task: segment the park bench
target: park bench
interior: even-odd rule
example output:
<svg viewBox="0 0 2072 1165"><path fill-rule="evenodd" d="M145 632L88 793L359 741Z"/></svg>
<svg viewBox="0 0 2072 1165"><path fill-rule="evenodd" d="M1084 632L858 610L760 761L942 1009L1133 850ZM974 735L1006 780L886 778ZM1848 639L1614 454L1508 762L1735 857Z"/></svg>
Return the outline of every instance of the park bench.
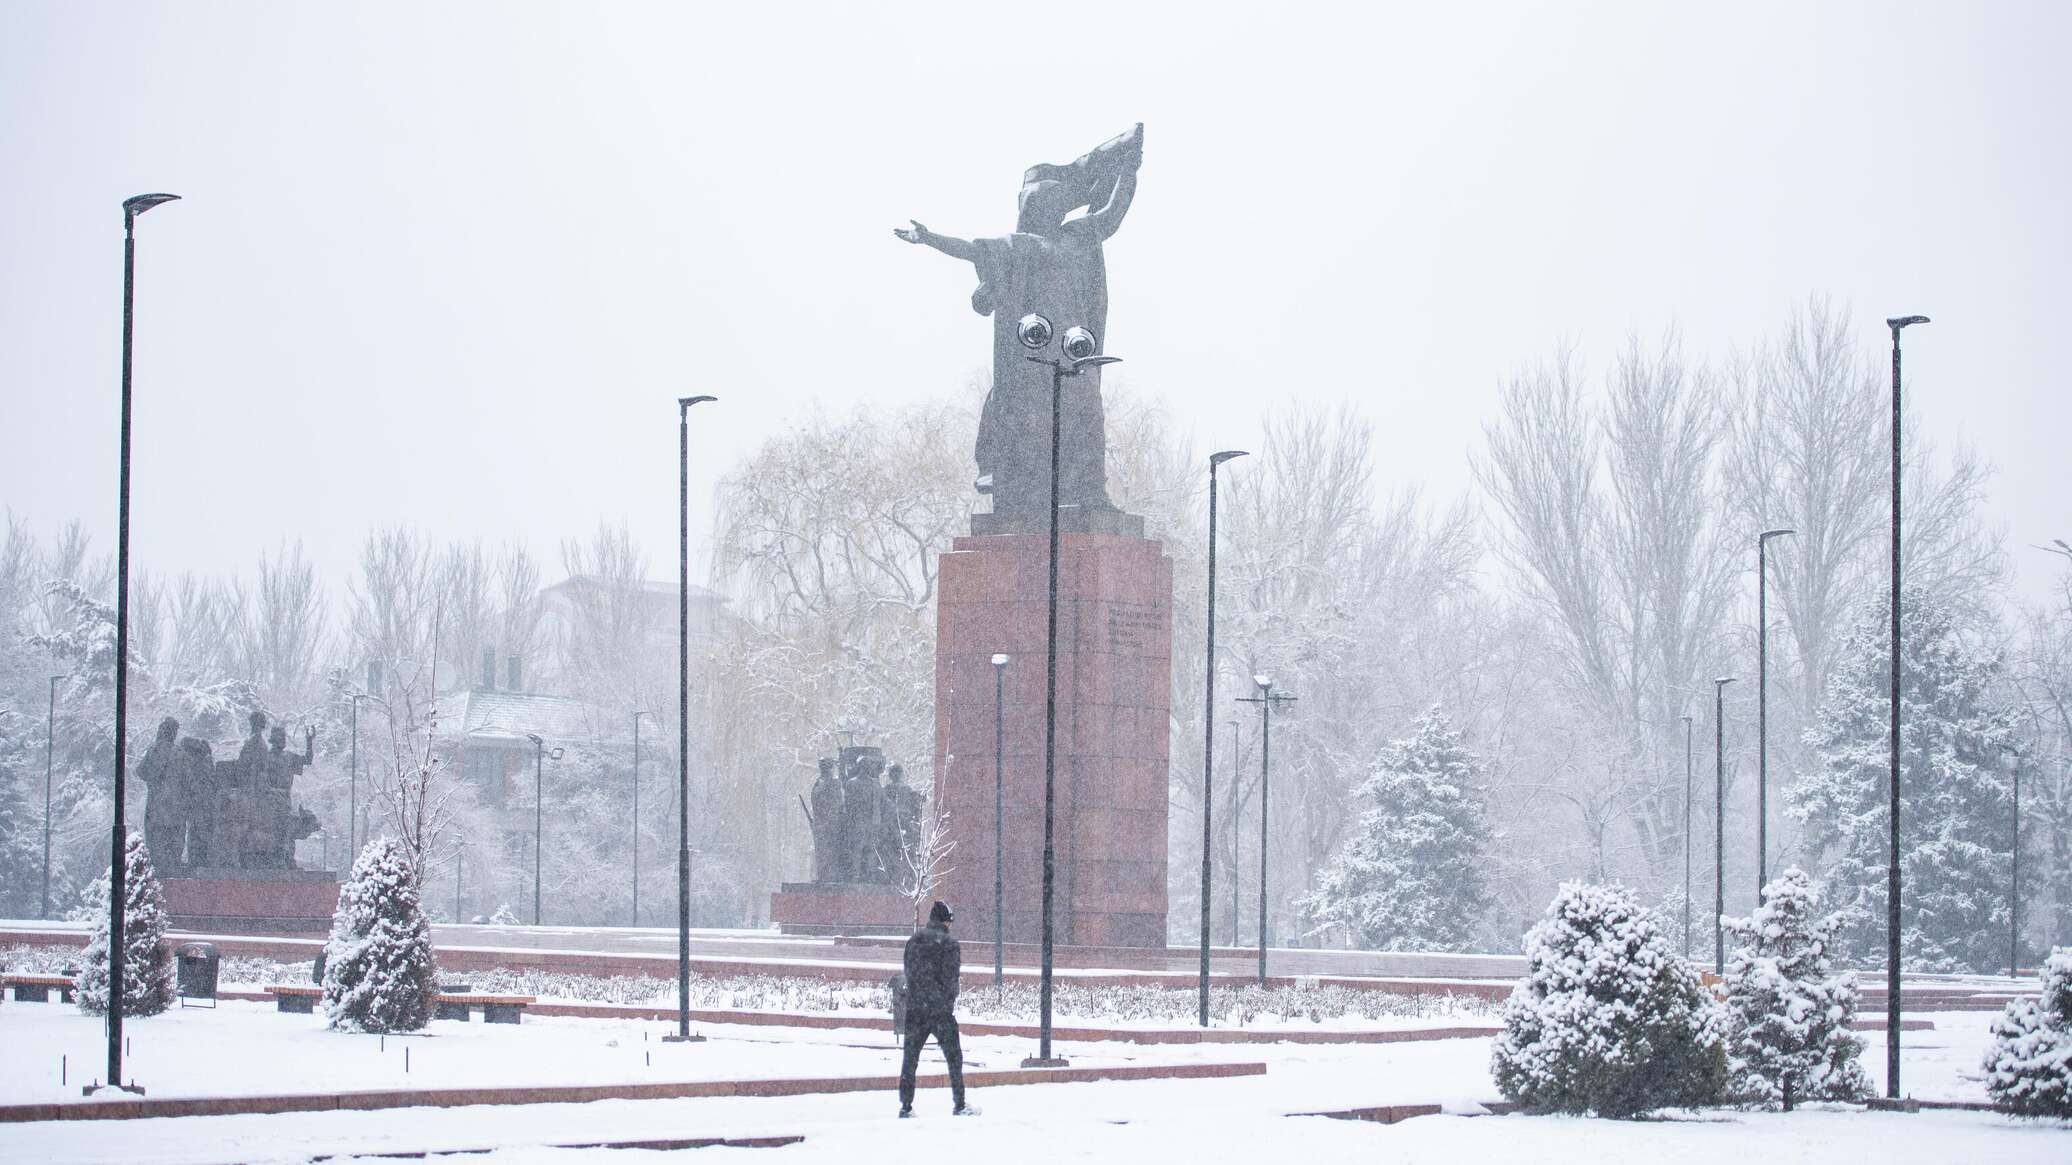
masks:
<svg viewBox="0 0 2072 1165"><path fill-rule="evenodd" d="M480 994L471 992L442 992L434 996L437 1018L467 1022L472 1009L480 1008L485 1022L518 1024L525 1007L536 1001L536 997L530 996ZM323 993L320 987L300 985L272 985L263 989L276 998L277 1011L310 1014Z"/></svg>
<svg viewBox="0 0 2072 1165"><path fill-rule="evenodd" d="M50 990L58 990L62 1002L71 1003L74 998L74 981L70 976L21 973L7 973L4 977L4 986L13 990L15 1000L23 1002L47 1002Z"/></svg>

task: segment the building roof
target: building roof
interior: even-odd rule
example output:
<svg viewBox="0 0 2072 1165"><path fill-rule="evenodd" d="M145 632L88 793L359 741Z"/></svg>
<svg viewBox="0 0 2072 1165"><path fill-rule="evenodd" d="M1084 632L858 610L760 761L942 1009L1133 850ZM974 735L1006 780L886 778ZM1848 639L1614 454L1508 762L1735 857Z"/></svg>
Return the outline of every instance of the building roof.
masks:
<svg viewBox="0 0 2072 1165"><path fill-rule="evenodd" d="M442 696L439 701L438 734L443 737L504 738L523 743L529 734L537 734L545 740L564 742L587 740L596 735L594 710L583 702L559 696L480 688L469 688Z"/></svg>

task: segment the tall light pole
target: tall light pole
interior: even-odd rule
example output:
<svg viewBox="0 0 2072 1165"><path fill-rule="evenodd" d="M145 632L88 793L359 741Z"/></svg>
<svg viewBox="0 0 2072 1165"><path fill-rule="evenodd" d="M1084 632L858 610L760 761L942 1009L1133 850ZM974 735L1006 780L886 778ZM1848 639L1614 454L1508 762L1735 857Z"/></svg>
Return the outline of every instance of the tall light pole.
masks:
<svg viewBox="0 0 2072 1165"><path fill-rule="evenodd" d="M639 913L640 866L639 862L640 826L639 778L640 774L640 721L642 717L653 714L644 710L637 710L633 713L632 808L632 872L631 901L632 913L631 926L640 926Z"/></svg>
<svg viewBox="0 0 2072 1165"><path fill-rule="evenodd" d="M462 877L464 853L467 843L464 838L456 842L454 898L454 920L456 924L463 922L462 905Z"/></svg>
<svg viewBox="0 0 2072 1165"><path fill-rule="evenodd" d="M353 693L351 697L351 735L349 793L348 850L345 859L348 866L357 859L357 764L358 742L357 720L360 701L371 698L368 693Z"/></svg>
<svg viewBox="0 0 2072 1165"><path fill-rule="evenodd" d="M1239 746L1239 723L1235 719L1227 722L1231 731L1232 743L1233 774L1231 782L1231 826L1232 846L1231 905L1230 922L1231 944L1234 948L1239 942L1241 881L1239 876L1240 858L1240 807L1238 769L1241 753Z"/></svg>
<svg viewBox="0 0 2072 1165"><path fill-rule="evenodd" d="M2018 746L2008 746L2013 759L2012 771L2013 823L2011 853L2010 906L2010 942L2009 976L2012 980L2018 976L2019 942L2019 853L2021 840L2020 819L2020 787L2021 751Z"/></svg>
<svg viewBox="0 0 2072 1165"><path fill-rule="evenodd" d="M1216 549L1218 467L1224 462L1247 455L1246 451L1227 450L1212 454L1209 460L1208 528L1207 537L1207 591L1204 725L1205 733L1202 799L1202 853L1198 1004L1200 1026L1209 1027L1210 944L1212 873L1212 785L1214 732Z"/></svg>
<svg viewBox="0 0 2072 1165"><path fill-rule="evenodd" d="M674 1042L698 1042L704 1038L690 1033L688 1000L689 946L690 848L688 840L688 705L689 683L688 652L688 411L693 405L718 399L710 394L678 397L679 413L679 737L678 956L678 984L679 988L678 1031L664 1039Z"/></svg>
<svg viewBox="0 0 2072 1165"><path fill-rule="evenodd" d="M48 920L50 912L50 861L52 826L52 792L54 761L54 720L55 688L58 682L69 677L65 675L54 675L49 678L49 688L47 712L46 773L43 824L43 855L41 904L39 918Z"/></svg>
<svg viewBox="0 0 2072 1165"><path fill-rule="evenodd" d="M125 229L120 424L114 752L114 776L109 895L109 1004L106 1026L108 1087L137 1092L121 1083L125 945L124 909L126 901L126 736L129 605L129 567L132 429L132 365L134 281L134 226L137 216L179 196L157 193L134 196L123 202Z"/></svg>
<svg viewBox="0 0 2072 1165"><path fill-rule="evenodd" d="M1684 843L1683 931L1683 957L1689 960L1691 935L1692 833L1691 825L1693 792L1692 745L1692 717L1685 713L1681 718L1686 731L1686 772L1683 837Z"/></svg>
<svg viewBox="0 0 2072 1165"><path fill-rule="evenodd" d="M1253 680L1260 694L1255 697L1239 697L1239 702L1259 703L1261 715L1262 747L1259 818L1260 824L1258 942L1258 982L1263 988L1267 982L1268 895L1268 843L1270 774L1270 710L1276 702L1293 701L1296 697L1275 693L1271 676L1256 673Z"/></svg>
<svg viewBox="0 0 2072 1165"><path fill-rule="evenodd" d="M1084 370L1118 362L1120 358L1098 354L1098 340L1087 328L1076 326L1068 328L1061 342L1062 359L1032 354L1025 358L1052 368L1052 393L1049 485L1044 790L1044 834L1041 912L1041 959L1039 1005L1039 1055L1023 1060L1023 1067L1065 1066L1064 1059L1052 1056L1054 940L1055 846L1054 800L1059 545L1060 459L1063 378L1081 374ZM1047 318L1033 312L1018 321L1018 338L1025 347L1039 351L1050 347L1054 328Z"/></svg>
<svg viewBox="0 0 2072 1165"><path fill-rule="evenodd" d="M995 824L994 985L998 989L1004 985L1004 686L1004 671L1011 658L1005 653L995 653L990 660L995 672L995 778Z"/></svg>
<svg viewBox="0 0 2072 1165"><path fill-rule="evenodd" d="M1768 627L1766 597L1767 569L1767 542L1773 538L1794 534L1791 529L1774 529L1758 534L1758 631L1759 653L1758 702L1758 905L1764 900L1764 889L1767 884L1767 633Z"/></svg>
<svg viewBox="0 0 2072 1165"><path fill-rule="evenodd" d="M541 886L543 823L543 769L544 747L543 738L537 734L527 734L527 739L535 744L536 754L534 877L533 926L541 925ZM553 752L554 759L560 760L564 751L558 747Z"/></svg>
<svg viewBox="0 0 2072 1165"><path fill-rule="evenodd" d="M1892 341L1890 600L1888 925L1887 948L1887 1096L1900 1097L1901 902L1902 896L1900 853L1902 634L1901 630L1902 544L1902 420L1901 331L1910 325L1929 322L1928 317L1917 315L1887 319Z"/></svg>
<svg viewBox="0 0 2072 1165"><path fill-rule="evenodd" d="M1723 878L1724 830L1724 792L1723 697L1724 687L1736 681L1734 677L1715 678L1715 734L1716 738L1715 777L1715 908L1714 913L1715 949L1715 973L1724 976L1724 934L1723 930L1724 900Z"/></svg>

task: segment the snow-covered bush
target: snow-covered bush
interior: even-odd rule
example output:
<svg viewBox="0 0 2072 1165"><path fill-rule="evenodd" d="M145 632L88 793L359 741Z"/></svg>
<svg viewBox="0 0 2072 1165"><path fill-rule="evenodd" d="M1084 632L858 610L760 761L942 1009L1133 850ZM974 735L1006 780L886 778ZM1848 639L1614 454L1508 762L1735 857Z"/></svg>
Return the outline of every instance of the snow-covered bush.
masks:
<svg viewBox="0 0 2072 1165"><path fill-rule="evenodd" d="M1434 707L1418 719L1411 736L1387 744L1360 792L1373 803L1301 904L1306 915L1319 928L1345 926L1363 947L1381 950L1460 950L1470 942L1490 902L1482 874L1482 847L1489 835L1477 789L1481 782L1480 763L1444 714Z"/></svg>
<svg viewBox="0 0 2072 1165"><path fill-rule="evenodd" d="M1720 1101L1726 1080L1727 1015L1703 986L1696 970L1679 958L1658 919L1621 887L1570 883L1562 887L1545 918L1525 937L1529 971L1503 1010L1504 1029L1493 1043L1492 1071L1504 1096L1530 1109L1627 1118L1664 1107L1694 1107Z"/></svg>
<svg viewBox="0 0 2072 1165"><path fill-rule="evenodd" d="M125 847L124 970L122 1014L126 1017L153 1016L166 1010L174 1000L171 950L165 939L168 922L161 889L142 834L132 832ZM105 873L89 893L99 904L76 984L77 1006L88 1014L105 1015L109 1009L110 921L108 909L109 885Z"/></svg>
<svg viewBox="0 0 2072 1165"><path fill-rule="evenodd" d="M369 842L356 861L342 890L326 952L322 999L331 1027L349 1031L381 1032L419 1030L430 1022L437 986L429 923L422 911L418 871L404 846L390 837Z"/></svg>
<svg viewBox="0 0 2072 1165"><path fill-rule="evenodd" d="M503 927L520 926L520 922L508 903L500 903L488 921L489 925Z"/></svg>
<svg viewBox="0 0 2072 1165"><path fill-rule="evenodd" d="M2040 972L2041 999L2016 999L1993 1025L1993 1039L1984 1061L1987 1091L1996 1104L2020 1116L2072 1118L2072 948L2055 948Z"/></svg>
<svg viewBox="0 0 2072 1165"><path fill-rule="evenodd" d="M1819 897L1810 877L1793 867L1764 887L1764 899L1750 919L1727 919L1724 925L1739 943L1726 968L1727 1003L1735 1027L1728 1068L1734 1096L1753 1103L1780 1103L1787 1112L1800 1100L1855 1100L1866 1094L1871 1086L1858 1060L1864 1042L1851 1028L1859 995L1850 974L1834 974L1829 955L1839 918L1818 916Z"/></svg>

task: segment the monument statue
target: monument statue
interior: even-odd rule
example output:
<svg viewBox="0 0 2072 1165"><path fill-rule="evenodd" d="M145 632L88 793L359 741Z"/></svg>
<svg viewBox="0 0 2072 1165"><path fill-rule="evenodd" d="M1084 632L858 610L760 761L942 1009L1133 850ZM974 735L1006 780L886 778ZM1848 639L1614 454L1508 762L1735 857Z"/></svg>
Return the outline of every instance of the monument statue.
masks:
<svg viewBox="0 0 2072 1165"><path fill-rule="evenodd" d="M812 832L814 881L818 883L836 882L839 865L837 851L843 818L843 789L834 774L834 759L820 758L818 775L810 792L809 824Z"/></svg>
<svg viewBox="0 0 2072 1165"><path fill-rule="evenodd" d="M217 767L213 759L211 746L207 741L191 737L182 737L179 742L179 750L176 758L177 788L184 790L185 866L206 866L211 864L211 833L218 803Z"/></svg>
<svg viewBox="0 0 2072 1165"><path fill-rule="evenodd" d="M155 864L169 867L183 864L187 821L189 813L177 740L179 722L171 717L165 717L158 727L156 738L136 767L136 774L148 788L145 809L145 839Z"/></svg>
<svg viewBox="0 0 2072 1165"><path fill-rule="evenodd" d="M1031 359L1018 334L1019 321L1031 312L1047 318L1058 336L1074 326L1089 329L1104 352L1107 293L1102 245L1119 227L1133 199L1142 153L1143 128L1142 123L1066 165L1038 164L1024 172L1015 231L1004 236L966 239L934 233L918 221L894 231L899 238L974 264L979 281L971 300L974 311L993 320L992 383L983 407L975 449L980 491L992 494L994 530L1032 529L1048 512L1052 369ZM1059 453L1059 504L1067 513L1116 512L1105 489L1105 438L1098 366L1063 380Z"/></svg>
<svg viewBox="0 0 2072 1165"><path fill-rule="evenodd" d="M903 766L893 764L888 770L888 784L884 791L887 814L881 828L881 864L894 875L889 880L895 882L903 892L909 891L913 877L909 856L919 845L922 796L913 786L906 784Z"/></svg>

